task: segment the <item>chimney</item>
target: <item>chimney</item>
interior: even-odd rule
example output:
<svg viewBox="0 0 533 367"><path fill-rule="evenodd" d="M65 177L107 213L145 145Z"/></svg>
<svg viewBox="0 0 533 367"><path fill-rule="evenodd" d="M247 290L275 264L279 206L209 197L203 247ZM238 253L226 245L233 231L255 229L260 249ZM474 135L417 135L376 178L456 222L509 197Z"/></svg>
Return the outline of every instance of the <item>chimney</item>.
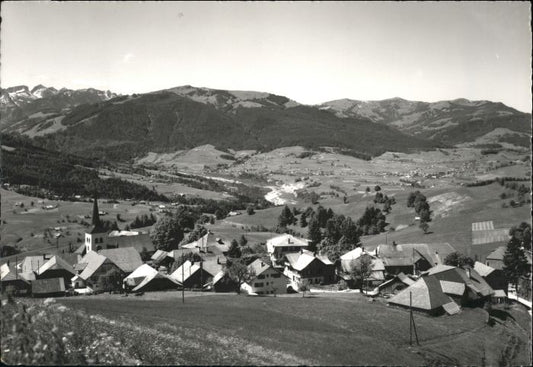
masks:
<svg viewBox="0 0 533 367"><path fill-rule="evenodd" d="M264 267L265 265L263 261L261 261L261 267Z"/></svg>

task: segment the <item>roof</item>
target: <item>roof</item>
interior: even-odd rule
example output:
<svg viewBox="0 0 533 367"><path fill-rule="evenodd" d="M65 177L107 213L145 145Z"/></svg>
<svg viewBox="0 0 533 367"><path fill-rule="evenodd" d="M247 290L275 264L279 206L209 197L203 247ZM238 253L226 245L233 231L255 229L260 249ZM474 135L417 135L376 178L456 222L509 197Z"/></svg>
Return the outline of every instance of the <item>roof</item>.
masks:
<svg viewBox="0 0 533 367"><path fill-rule="evenodd" d="M269 264L260 259L257 259L250 264L248 266L249 269L254 272L255 276L259 275L271 267Z"/></svg>
<svg viewBox="0 0 533 367"><path fill-rule="evenodd" d="M289 234L283 234L272 238L267 241L266 246L269 253L274 253L274 248L279 247L290 247L294 246L303 247L307 247L309 244L309 240L297 238Z"/></svg>
<svg viewBox="0 0 533 367"><path fill-rule="evenodd" d="M474 265L474 270L479 273L482 277L485 277L492 273L495 269L491 267L480 262L476 261Z"/></svg>
<svg viewBox="0 0 533 367"><path fill-rule="evenodd" d="M140 232L136 231L117 230L113 230L107 235L110 237L130 236L136 236L140 234Z"/></svg>
<svg viewBox="0 0 533 367"><path fill-rule="evenodd" d="M83 254L83 252L85 252L86 245L85 244L85 243L81 244L74 252L74 253L79 254Z"/></svg>
<svg viewBox="0 0 533 367"><path fill-rule="evenodd" d="M454 302L450 302L446 304L445 304L442 306L443 308L447 314L452 315L456 314L460 312L460 307Z"/></svg>
<svg viewBox="0 0 533 367"><path fill-rule="evenodd" d="M182 246L182 248L189 248L187 249L196 248L205 248L208 246L208 242L209 232L197 240Z"/></svg>
<svg viewBox="0 0 533 367"><path fill-rule="evenodd" d="M107 261L111 261L104 256L103 256L93 251L90 251L81 259L79 264L86 264L83 266L83 270L79 275L80 279L86 280L92 276L98 269L103 264Z"/></svg>
<svg viewBox="0 0 533 367"><path fill-rule="evenodd" d="M464 294L466 287L464 283L453 282L444 280L441 280L440 282L443 292L447 294L451 294L460 296L464 295Z"/></svg>
<svg viewBox="0 0 533 367"><path fill-rule="evenodd" d="M415 283L416 282L412 279L407 275L406 275L402 272L400 272L397 276L404 284L411 285Z"/></svg>
<svg viewBox="0 0 533 367"><path fill-rule="evenodd" d="M415 263L421 259L425 259L431 266L436 265L441 263L441 259L454 251L453 247L448 243L431 243L429 244L400 244L396 245L390 244L381 244L376 248L376 252L379 257L383 259L385 266L408 266L413 265L413 259Z"/></svg>
<svg viewBox="0 0 533 367"><path fill-rule="evenodd" d="M143 264L136 269L123 280L126 281L127 279L142 278L153 274L158 273L157 270L146 264Z"/></svg>
<svg viewBox="0 0 533 367"><path fill-rule="evenodd" d="M78 263L81 258L81 257L79 254L75 253L63 253L55 255L59 257L67 263L72 267L77 263Z"/></svg>
<svg viewBox="0 0 533 367"><path fill-rule="evenodd" d="M286 258L292 268L298 271L300 271L304 269L315 260L315 256L306 252L302 253L291 253L286 255Z"/></svg>
<svg viewBox="0 0 533 367"><path fill-rule="evenodd" d="M46 256L41 255L37 256L26 256L24 259L21 264L21 268L22 272L28 273L29 272L37 271L41 265L43 265L48 259L44 257Z"/></svg>
<svg viewBox="0 0 533 367"><path fill-rule="evenodd" d="M213 278L213 285L217 283L219 283L217 282L224 278L225 272L223 271L221 271L217 273Z"/></svg>
<svg viewBox="0 0 533 367"><path fill-rule="evenodd" d="M504 255L506 250L506 246L501 246L497 248L492 252L488 255L486 257L487 260L499 260L503 261Z"/></svg>
<svg viewBox="0 0 533 367"><path fill-rule="evenodd" d="M506 295L504 290L498 289L494 291L494 293L493 297L499 298L506 297L508 296Z"/></svg>
<svg viewBox="0 0 533 367"><path fill-rule="evenodd" d="M104 256L114 263L121 270L127 273L133 272L137 268L143 264L142 260L139 254L135 248L131 247L124 247L126 248L104 249L99 251L100 255Z"/></svg>
<svg viewBox="0 0 533 367"><path fill-rule="evenodd" d="M201 269L199 263L196 263L192 264L190 260L187 260L171 274L169 276L180 283L184 283L187 279ZM207 270L203 269L205 271L210 274Z"/></svg>
<svg viewBox="0 0 533 367"><path fill-rule="evenodd" d="M85 233L92 234L107 233L107 230L102 227L101 224L97 224L92 226L91 226L89 230Z"/></svg>
<svg viewBox="0 0 533 367"><path fill-rule="evenodd" d="M144 247L148 251L155 251L155 248L149 234L145 233L140 233L136 235L126 235L108 236L107 241L107 245L114 246L121 248L126 248L130 247L135 249L138 252L142 252Z"/></svg>
<svg viewBox="0 0 533 367"><path fill-rule="evenodd" d="M470 267L462 268L444 265L442 265L430 269L422 274L424 277L429 276L434 276L441 280L458 283L462 283L476 294L483 297L491 295L494 291L492 289L480 274Z"/></svg>
<svg viewBox="0 0 533 367"><path fill-rule="evenodd" d="M167 257L170 256L170 253L162 250L158 250L151 256L151 260L158 262L163 260Z"/></svg>
<svg viewBox="0 0 533 367"><path fill-rule="evenodd" d="M67 271L74 275L76 274L76 272L73 267L69 264L63 259L57 256L54 256L50 259L39 268L37 272L40 275L50 270L58 270L62 269Z"/></svg>
<svg viewBox="0 0 533 367"><path fill-rule="evenodd" d="M358 247L346 253L339 258L342 260L354 260L360 257L364 250L362 247Z"/></svg>
<svg viewBox="0 0 533 367"><path fill-rule="evenodd" d="M202 263L202 268L206 271L211 274L216 274L223 270L223 264L219 264L218 260L217 262L217 257L207 257Z"/></svg>
<svg viewBox="0 0 533 367"><path fill-rule="evenodd" d="M44 294L53 293L64 292L65 290L64 278L60 277L61 278L38 279L32 282L32 294Z"/></svg>
<svg viewBox="0 0 533 367"><path fill-rule="evenodd" d="M135 292L142 290L145 286L146 286L150 284L153 280L158 279L166 279L171 286L173 282L177 287L181 285L178 281L174 279L169 276L157 272L152 274L145 277L136 287L131 290Z"/></svg>
<svg viewBox="0 0 533 367"><path fill-rule="evenodd" d="M388 303L396 304L408 307L410 306L410 297L412 300L412 307L419 309L430 311L452 302L449 296L445 295L442 290L439 280L432 276L422 277L413 284L389 299Z"/></svg>
<svg viewBox="0 0 533 367"><path fill-rule="evenodd" d="M429 275L433 275L439 273L445 272L456 268L454 266L444 265L438 265L436 266L431 268L425 272Z"/></svg>
<svg viewBox="0 0 533 367"><path fill-rule="evenodd" d="M199 248L182 248L174 250L173 250L169 252L169 256L175 259L177 259L181 257L182 255L184 256L190 253L199 253Z"/></svg>

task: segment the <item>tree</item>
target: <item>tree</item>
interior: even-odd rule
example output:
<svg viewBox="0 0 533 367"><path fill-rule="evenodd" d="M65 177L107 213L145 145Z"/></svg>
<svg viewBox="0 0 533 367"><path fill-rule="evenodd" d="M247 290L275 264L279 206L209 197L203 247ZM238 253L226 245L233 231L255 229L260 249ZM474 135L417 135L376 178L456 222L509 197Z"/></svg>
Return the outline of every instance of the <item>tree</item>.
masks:
<svg viewBox="0 0 533 367"><path fill-rule="evenodd" d="M246 283L252 280L255 276L255 272L251 269L241 260L232 260L226 264L224 271L227 276L235 282L237 287L236 290L237 294L240 294L242 284Z"/></svg>
<svg viewBox="0 0 533 367"><path fill-rule="evenodd" d="M242 254L241 250L238 243L235 239L233 239L230 245L227 255L230 258L234 258L232 259L240 258Z"/></svg>
<svg viewBox="0 0 533 367"><path fill-rule="evenodd" d="M318 245L322 239L322 235L319 224L318 220L316 216L312 216L309 222L308 229L308 237L310 241L309 246L309 250L311 251L315 251Z"/></svg>
<svg viewBox="0 0 533 367"><path fill-rule="evenodd" d="M531 236L531 225L523 221L519 226L514 226L510 229L509 234L512 238L516 238L520 242L521 246L525 248L526 250L530 250L531 248L532 237Z"/></svg>
<svg viewBox="0 0 533 367"><path fill-rule="evenodd" d="M245 245L249 242L248 241L244 235L241 235L240 239L239 240L239 245L242 247L247 246Z"/></svg>
<svg viewBox="0 0 533 367"><path fill-rule="evenodd" d="M377 192L381 191L381 187L378 185L377 184L374 188L375 191Z"/></svg>
<svg viewBox="0 0 533 367"><path fill-rule="evenodd" d="M429 224L425 221L421 221L419 227L419 228L423 230L424 234L427 234L429 229Z"/></svg>
<svg viewBox="0 0 533 367"><path fill-rule="evenodd" d="M247 207L247 214L250 215L254 215L255 213L254 207L250 205L250 206Z"/></svg>
<svg viewBox="0 0 533 367"><path fill-rule="evenodd" d="M156 248L164 251L168 251L173 249L177 249L180 243L184 237L183 230L180 226L176 217L168 215L166 215L157 222L153 230L151 237L154 244Z"/></svg>
<svg viewBox="0 0 533 367"><path fill-rule="evenodd" d="M445 257L444 262L445 265L453 266L458 267L462 267L466 265L473 267L474 265L474 260L471 258L459 252L453 252L451 253Z"/></svg>
<svg viewBox="0 0 533 367"><path fill-rule="evenodd" d="M217 220L220 220L225 218L226 214L226 212L219 208L217 208L214 213L216 217Z"/></svg>
<svg viewBox="0 0 533 367"><path fill-rule="evenodd" d="M278 218L278 226L281 227L287 227L287 226L292 224L295 220L293 213L287 205L285 205L285 206L282 210L280 215Z"/></svg>
<svg viewBox="0 0 533 367"><path fill-rule="evenodd" d="M364 286L365 282L370 276L372 272L373 266L373 261L372 257L366 254L362 254L358 259L354 259L351 263L351 275L354 280L361 279L360 288L361 292L365 291L364 290Z"/></svg>
<svg viewBox="0 0 533 367"><path fill-rule="evenodd" d="M521 277L529 273L529 268L527 263L527 259L523 250L520 241L516 237L512 237L508 243L506 251L504 255L503 262L503 271L507 279L510 283L514 284L516 289L518 286L518 282Z"/></svg>
<svg viewBox="0 0 533 367"><path fill-rule="evenodd" d="M302 279L298 284L298 291L302 292L302 297L305 298L305 293L308 291L310 291L310 287L309 282L307 279Z"/></svg>
<svg viewBox="0 0 533 367"><path fill-rule="evenodd" d="M300 221L300 226L303 228L305 228L308 224L306 217L306 216L305 212L301 214Z"/></svg>
<svg viewBox="0 0 533 367"><path fill-rule="evenodd" d="M367 185L366 190L367 193L371 191L370 186L369 188Z"/></svg>
<svg viewBox="0 0 533 367"><path fill-rule="evenodd" d="M388 200L387 199L384 203L383 210L385 213L389 214L391 210L391 202Z"/></svg>

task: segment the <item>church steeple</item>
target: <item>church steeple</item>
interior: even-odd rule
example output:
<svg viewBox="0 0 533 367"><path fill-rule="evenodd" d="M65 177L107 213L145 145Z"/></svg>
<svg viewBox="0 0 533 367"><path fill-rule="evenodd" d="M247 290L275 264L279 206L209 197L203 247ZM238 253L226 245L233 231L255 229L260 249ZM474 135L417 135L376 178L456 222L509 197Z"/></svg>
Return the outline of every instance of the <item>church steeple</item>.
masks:
<svg viewBox="0 0 533 367"><path fill-rule="evenodd" d="M98 227L101 225L100 219L99 216L99 210L98 208L97 197L95 193L94 197L93 206L92 221L92 225Z"/></svg>

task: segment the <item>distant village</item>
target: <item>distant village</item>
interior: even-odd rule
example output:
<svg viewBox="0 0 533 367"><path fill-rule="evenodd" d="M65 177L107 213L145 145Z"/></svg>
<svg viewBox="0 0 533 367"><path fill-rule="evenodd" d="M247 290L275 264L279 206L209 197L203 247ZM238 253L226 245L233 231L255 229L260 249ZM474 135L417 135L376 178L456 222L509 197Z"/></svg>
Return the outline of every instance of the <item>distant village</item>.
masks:
<svg viewBox="0 0 533 367"><path fill-rule="evenodd" d="M170 251L156 250L148 233L138 231L106 230L101 224L97 200L93 201L92 226L85 232L84 242L72 253L27 256L20 261L1 265L1 289L16 296L47 297L94 295L105 292L136 296L152 291L177 290L244 293L251 296L259 296L309 292L359 292L373 299L379 299L392 306L404 307L434 315L459 313L462 307L482 307L488 303L506 303L512 298L531 308L531 302L518 297L502 271L506 246L501 246L487 256L485 262L452 266L444 264L444 256L455 252L451 244L443 243L436 247L425 244L399 243L381 244L371 252L360 246L344 254L334 263L328 257L309 250L309 240L286 234L277 235L266 242L266 257L258 257L236 274L228 266L233 260L230 252L231 244L225 239L219 238L209 231L199 239ZM531 267L531 255L527 260Z"/></svg>

